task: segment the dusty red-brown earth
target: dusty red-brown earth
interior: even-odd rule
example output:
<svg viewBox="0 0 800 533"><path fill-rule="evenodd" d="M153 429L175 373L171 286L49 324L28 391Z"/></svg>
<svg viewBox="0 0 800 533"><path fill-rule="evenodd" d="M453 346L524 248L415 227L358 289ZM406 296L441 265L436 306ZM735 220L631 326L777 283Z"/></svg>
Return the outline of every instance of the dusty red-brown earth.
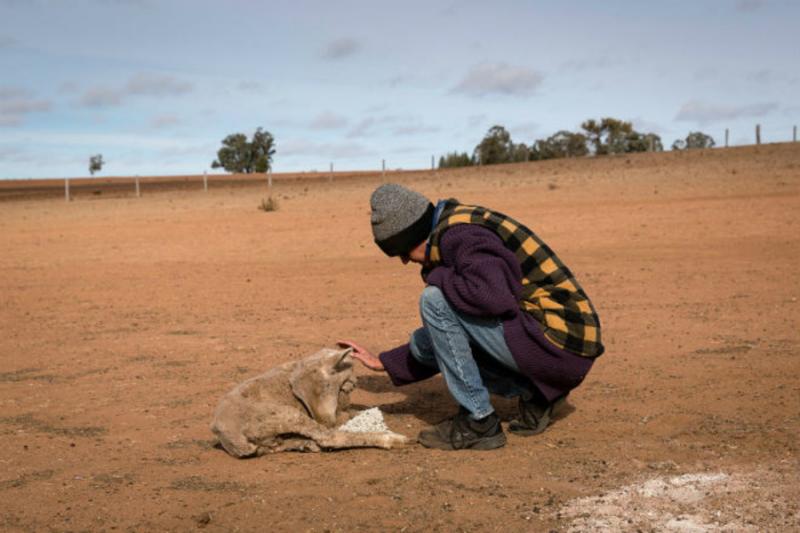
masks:
<svg viewBox="0 0 800 533"><path fill-rule="evenodd" d="M800 143L731 149L573 160L387 176L435 198L452 197L493 207L525 222L561 255L594 301L603 322L606 350L548 432L528 439L510 435L506 447L490 452L440 452L413 446L395 450L357 450L312 454L288 453L237 461L215 447L208 425L219 398L234 385L277 364L309 355L339 338L352 338L377 351L401 344L418 324L417 300L422 284L416 268L384 257L371 241L368 199L381 174L326 180L275 180L276 212L260 211L265 186L217 187L143 192L142 197L87 194L67 203L61 198L32 198L0 203L0 531L346 531L784 531L800 529ZM359 368L359 386L352 398L360 407L380 406L392 430L411 435L455 411L441 378L397 389L383 375ZM496 408L505 420L514 415L515 402L497 399Z"/></svg>

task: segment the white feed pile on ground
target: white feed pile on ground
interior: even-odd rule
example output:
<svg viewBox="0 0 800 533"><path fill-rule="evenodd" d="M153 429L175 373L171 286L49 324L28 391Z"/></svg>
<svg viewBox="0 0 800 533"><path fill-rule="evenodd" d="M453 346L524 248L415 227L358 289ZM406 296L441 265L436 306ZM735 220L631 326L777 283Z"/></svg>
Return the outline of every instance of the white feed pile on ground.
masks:
<svg viewBox="0 0 800 533"><path fill-rule="evenodd" d="M558 510L558 516L570 520L566 529L567 533L596 532L660 531L678 533L755 533L766 530L783 531L796 531L800 520L800 510L786 493L786 479L771 471L758 470L750 473L692 473L669 477L660 476L605 492L599 495L577 498L569 501ZM775 529L760 526L767 523L779 523Z"/></svg>
<svg viewBox="0 0 800 533"><path fill-rule="evenodd" d="M369 409L362 411L338 428L341 430L354 433L371 432L381 433L390 432L384 421L383 414L377 406Z"/></svg>

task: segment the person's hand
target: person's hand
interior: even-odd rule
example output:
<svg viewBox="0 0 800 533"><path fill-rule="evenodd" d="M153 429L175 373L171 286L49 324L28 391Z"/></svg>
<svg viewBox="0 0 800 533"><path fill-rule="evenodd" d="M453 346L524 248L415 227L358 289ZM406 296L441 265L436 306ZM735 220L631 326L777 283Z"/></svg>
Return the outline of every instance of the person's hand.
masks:
<svg viewBox="0 0 800 533"><path fill-rule="evenodd" d="M379 358L375 356L368 350L352 341L346 340L338 340L337 343L340 347L353 349L352 356L359 361L366 367L375 371L383 371L385 370L383 365Z"/></svg>

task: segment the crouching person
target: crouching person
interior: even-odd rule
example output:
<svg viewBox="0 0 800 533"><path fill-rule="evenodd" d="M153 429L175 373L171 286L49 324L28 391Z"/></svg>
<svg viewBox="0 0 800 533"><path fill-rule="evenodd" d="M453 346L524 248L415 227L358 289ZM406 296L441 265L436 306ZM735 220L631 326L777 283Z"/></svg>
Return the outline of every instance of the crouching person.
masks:
<svg viewBox="0 0 800 533"><path fill-rule="evenodd" d="M588 297L569 270L543 241L527 227L499 212L477 206L464 205L453 199L439 201L435 206L422 195L397 184L383 184L371 196L371 223L376 244L389 256L421 265L425 285L420 298L421 327L412 333L408 343L375 356L366 349L351 341L342 342L354 348L353 356L373 370L386 371L396 386L417 382L441 372L449 392L460 407L457 414L420 433L418 441L426 447L449 450L468 449L493 449L503 446L507 440L490 399L490 394L519 398L519 416L508 424L511 432L524 436L538 434L547 428L554 409L585 378L595 358L603 353L598 315Z"/></svg>

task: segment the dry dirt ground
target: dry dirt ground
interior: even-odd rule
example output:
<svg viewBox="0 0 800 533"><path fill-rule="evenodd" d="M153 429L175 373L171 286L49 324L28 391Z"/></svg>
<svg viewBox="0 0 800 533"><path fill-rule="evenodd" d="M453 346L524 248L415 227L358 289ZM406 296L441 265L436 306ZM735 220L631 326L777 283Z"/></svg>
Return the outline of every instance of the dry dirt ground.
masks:
<svg viewBox="0 0 800 533"><path fill-rule="evenodd" d="M391 177L436 198L452 196L507 212L527 223L561 255L593 299L603 322L607 349L554 425L539 437L510 437L506 447L492 452L438 452L415 446L393 451L357 450L318 454L290 453L240 461L215 448L207 425L221 395L242 380L281 362L305 356L346 336L379 351L403 342L417 323L417 298L422 286L416 268L383 257L370 238L368 197L381 176L275 185L279 211L257 210L265 192L255 187L157 193L137 198L84 197L68 204L58 199L0 203L0 530L6 531L368 531L800 531L800 143L720 150L514 165ZM380 405L392 430L411 435L455 410L440 378L397 389L382 375L359 369L360 387L352 398L363 407ZM497 410L506 420L513 415L514 403L497 399Z"/></svg>

